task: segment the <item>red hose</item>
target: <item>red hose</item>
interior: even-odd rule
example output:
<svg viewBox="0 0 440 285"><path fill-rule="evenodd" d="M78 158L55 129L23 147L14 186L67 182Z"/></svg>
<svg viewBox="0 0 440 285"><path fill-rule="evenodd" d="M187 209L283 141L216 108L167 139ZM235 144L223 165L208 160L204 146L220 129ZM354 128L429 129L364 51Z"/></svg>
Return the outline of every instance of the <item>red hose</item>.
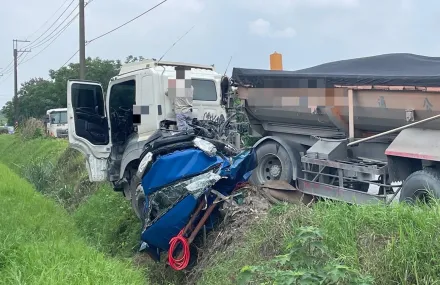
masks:
<svg viewBox="0 0 440 285"><path fill-rule="evenodd" d="M168 260L171 267L175 270L181 270L185 269L188 265L190 260L190 252L189 245L187 240L183 235L183 231L184 230L180 231L178 235L174 237L170 240L170 247L168 253ZM183 251L180 258L174 258L173 254L176 248L179 243L182 244L183 250Z"/></svg>

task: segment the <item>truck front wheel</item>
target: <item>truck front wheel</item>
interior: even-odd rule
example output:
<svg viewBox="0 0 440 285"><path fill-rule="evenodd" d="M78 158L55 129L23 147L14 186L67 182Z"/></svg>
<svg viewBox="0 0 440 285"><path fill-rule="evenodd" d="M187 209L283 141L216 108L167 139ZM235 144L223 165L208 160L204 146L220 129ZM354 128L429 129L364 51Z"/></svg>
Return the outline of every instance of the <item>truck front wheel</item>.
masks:
<svg viewBox="0 0 440 285"><path fill-rule="evenodd" d="M137 217L142 221L144 220L144 215L143 215L145 208L146 199L140 182L136 175L133 175L131 179L130 185L131 193L131 201L132 207Z"/></svg>
<svg viewBox="0 0 440 285"><path fill-rule="evenodd" d="M274 141L267 141L257 146L256 153L258 161L258 166L254 170L252 175L250 179L250 182L255 185L260 185L268 182L274 180L281 180L286 181L289 183L291 182L293 175L293 168L287 150L280 144Z"/></svg>
<svg viewBox="0 0 440 285"><path fill-rule="evenodd" d="M417 201L425 202L429 202L432 198L436 199L440 199L440 172L434 169L426 168L426 169L414 172L406 179L402 186L400 198L400 202L407 202L412 204Z"/></svg>

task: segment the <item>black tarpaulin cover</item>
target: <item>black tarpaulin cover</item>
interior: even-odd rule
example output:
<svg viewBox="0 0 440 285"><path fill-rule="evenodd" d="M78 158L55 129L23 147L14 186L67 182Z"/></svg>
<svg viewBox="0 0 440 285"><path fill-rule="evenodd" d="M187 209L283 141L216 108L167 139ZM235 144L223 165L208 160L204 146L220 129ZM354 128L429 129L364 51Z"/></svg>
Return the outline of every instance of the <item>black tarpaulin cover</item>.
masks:
<svg viewBox="0 0 440 285"><path fill-rule="evenodd" d="M369 85L408 86L435 87L440 87L440 57L429 57L405 53L397 53L395 54L388 54L331 62L308 68L295 71L277 71L253 69L237 68L233 69L232 79L238 86L249 85L258 88L318 88L331 87L335 85L344 85L348 86Z"/></svg>

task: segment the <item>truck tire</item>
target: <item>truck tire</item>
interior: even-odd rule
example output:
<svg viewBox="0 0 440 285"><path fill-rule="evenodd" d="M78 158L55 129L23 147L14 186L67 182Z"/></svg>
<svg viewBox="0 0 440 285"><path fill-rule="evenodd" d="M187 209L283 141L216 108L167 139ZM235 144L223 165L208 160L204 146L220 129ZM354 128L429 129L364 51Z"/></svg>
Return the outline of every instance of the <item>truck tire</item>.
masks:
<svg viewBox="0 0 440 285"><path fill-rule="evenodd" d="M423 202L428 202L430 198L440 199L440 175L439 171L430 168L426 168L426 169L414 172L407 178L403 184L399 201L402 202L406 202L412 204L416 201L419 200Z"/></svg>
<svg viewBox="0 0 440 285"><path fill-rule="evenodd" d="M254 170L252 175L249 181L254 185L261 185L268 182L272 180L281 180L290 183L292 179L293 175L293 168L287 150L280 144L274 141L270 140L262 143L258 147L257 145L256 154L258 162L258 166Z"/></svg>
<svg viewBox="0 0 440 285"><path fill-rule="evenodd" d="M136 175L133 175L130 182L131 196L131 201L132 207L137 217L142 221L144 221L144 211L146 200L146 199L145 195L141 186L141 182L139 180Z"/></svg>

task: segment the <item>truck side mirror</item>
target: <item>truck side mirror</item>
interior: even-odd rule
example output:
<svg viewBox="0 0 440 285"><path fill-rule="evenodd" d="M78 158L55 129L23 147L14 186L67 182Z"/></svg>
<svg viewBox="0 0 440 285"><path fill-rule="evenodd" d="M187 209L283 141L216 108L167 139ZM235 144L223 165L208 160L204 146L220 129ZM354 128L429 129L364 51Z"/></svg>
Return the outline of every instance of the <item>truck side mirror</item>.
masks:
<svg viewBox="0 0 440 285"><path fill-rule="evenodd" d="M49 123L49 116L47 115L45 115L44 119L44 123L47 123L45 124Z"/></svg>
<svg viewBox="0 0 440 285"><path fill-rule="evenodd" d="M229 88L230 88L229 78L226 76L224 76L221 81L221 90L222 104L225 105L227 104Z"/></svg>

